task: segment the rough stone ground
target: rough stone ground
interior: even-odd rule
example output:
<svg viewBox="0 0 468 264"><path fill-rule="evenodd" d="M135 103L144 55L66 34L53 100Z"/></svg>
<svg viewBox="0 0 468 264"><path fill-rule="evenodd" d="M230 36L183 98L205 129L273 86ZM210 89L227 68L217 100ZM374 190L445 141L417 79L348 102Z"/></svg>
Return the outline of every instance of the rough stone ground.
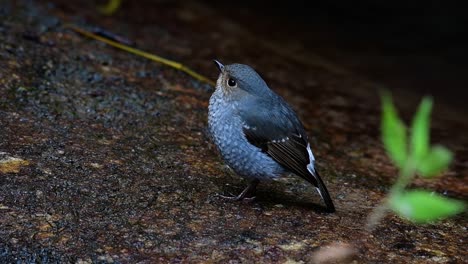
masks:
<svg viewBox="0 0 468 264"><path fill-rule="evenodd" d="M367 215L381 200L395 179L396 171L385 155L379 140L379 101L375 84L313 55L313 51L295 46L296 50L261 39L242 26L216 13L206 5L166 1L134 5L112 17L100 16L92 0L73 4L66 2L1 1L0 10L0 161L13 157L21 160L8 168L3 166L0 175L0 262L81 263L310 263L315 252L337 242L355 245L358 254L352 259L358 263L463 263L468 257L466 249L467 223L464 214L436 224L417 226L389 214L371 235L364 230ZM336 214L322 214L319 198L313 188L300 179L290 178L261 185L254 203L233 203L215 198L216 193L238 193L247 183L227 170L206 135L207 102L213 88L172 69L83 37L63 28L64 22L73 22L83 26L99 26L132 39L138 48L181 61L213 79L218 75L211 59L217 58L226 63L235 61L251 64L263 74L272 88L285 97L297 110L309 131L319 167L337 206ZM417 179L412 187L431 189L459 199L467 199L468 150L467 121L463 115L438 102L436 97L431 139L455 151L456 161L443 176L435 180ZM421 95L395 90L398 105L405 120L409 120ZM153 17L139 16L148 8Z"/></svg>

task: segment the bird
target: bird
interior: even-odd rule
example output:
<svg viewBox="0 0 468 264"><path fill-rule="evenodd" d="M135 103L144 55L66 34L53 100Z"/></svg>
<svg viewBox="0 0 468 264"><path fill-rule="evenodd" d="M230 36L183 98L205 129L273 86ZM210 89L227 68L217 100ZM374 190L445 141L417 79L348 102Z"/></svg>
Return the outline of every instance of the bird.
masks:
<svg viewBox="0 0 468 264"><path fill-rule="evenodd" d="M268 181L285 175L289 173L295 174L315 186L326 206L326 212L335 212L335 207L328 191L315 166L315 158L311 149L306 130L293 109L282 97L269 88L261 76L250 66L237 63L224 65L217 60L213 60L219 71L215 90L210 97L208 109L208 127L209 133L224 161L236 174L249 180L249 184L238 196L221 196L236 201L255 198L255 191L260 181Z"/></svg>

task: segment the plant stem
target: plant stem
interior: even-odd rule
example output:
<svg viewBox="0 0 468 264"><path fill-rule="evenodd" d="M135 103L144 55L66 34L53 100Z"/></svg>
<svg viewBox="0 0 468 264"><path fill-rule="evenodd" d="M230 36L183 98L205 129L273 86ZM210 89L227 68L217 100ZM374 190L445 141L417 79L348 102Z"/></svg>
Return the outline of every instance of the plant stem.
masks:
<svg viewBox="0 0 468 264"><path fill-rule="evenodd" d="M403 167L400 171L399 176L396 182L392 187L390 191L389 196L393 195L398 194L403 191L406 186L407 186L414 176L415 170L415 165L413 161L413 158L409 157L407 161Z"/></svg>
<svg viewBox="0 0 468 264"><path fill-rule="evenodd" d="M133 54L143 57L173 68L184 72L198 80L214 86L217 85L213 81L202 75L194 71L182 64L178 62L167 59L153 54L136 49L97 35L93 33L89 32L74 25L70 24L67 24L63 27L68 28L74 31L88 37L105 43L112 46L126 51Z"/></svg>
<svg viewBox="0 0 468 264"><path fill-rule="evenodd" d="M415 169L415 165L411 156L400 171L398 178L395 184L391 188L388 196L384 198L384 201L380 203L377 207L375 207L368 217L367 220L366 229L368 232L372 232L380 221L386 214L388 210L388 202L392 196L397 195L403 191L406 186L407 186L414 176Z"/></svg>
<svg viewBox="0 0 468 264"><path fill-rule="evenodd" d="M368 232L372 232L380 221L386 214L388 209L387 202L388 201L383 201L385 202L381 202L378 206L374 208L367 218L366 224L366 228L365 228ZM387 200L387 198L384 199Z"/></svg>

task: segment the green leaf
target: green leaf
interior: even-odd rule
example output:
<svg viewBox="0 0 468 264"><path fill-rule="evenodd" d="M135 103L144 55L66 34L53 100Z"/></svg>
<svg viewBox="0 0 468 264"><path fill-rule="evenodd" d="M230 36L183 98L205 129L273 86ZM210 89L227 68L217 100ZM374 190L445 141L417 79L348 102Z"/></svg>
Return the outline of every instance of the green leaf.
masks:
<svg viewBox="0 0 468 264"><path fill-rule="evenodd" d="M434 146L431 150L419 163L417 167L417 171L424 177L432 177L437 175L447 169L449 165L453 158L453 154L446 148L441 146Z"/></svg>
<svg viewBox="0 0 468 264"><path fill-rule="evenodd" d="M465 205L462 201L446 198L440 195L433 193L420 190L415 190L392 195L389 201L390 208L402 217L406 218L416 223L424 223L445 218L464 211Z"/></svg>
<svg viewBox="0 0 468 264"><path fill-rule="evenodd" d="M406 128L403 123L400 119L392 102L390 94L384 93L382 96L382 124L381 122L382 139L387 153L392 160L400 169L403 168L407 158L407 141Z"/></svg>
<svg viewBox="0 0 468 264"><path fill-rule="evenodd" d="M108 0L107 4L104 6L99 7L99 11L106 15L111 15L115 13L119 8L121 5L122 0Z"/></svg>
<svg viewBox="0 0 468 264"><path fill-rule="evenodd" d="M410 150L416 164L420 162L428 153L429 149L430 120L430 115L432 107L432 99L428 97L425 97L420 104L417 112L413 119L412 123L410 144Z"/></svg>

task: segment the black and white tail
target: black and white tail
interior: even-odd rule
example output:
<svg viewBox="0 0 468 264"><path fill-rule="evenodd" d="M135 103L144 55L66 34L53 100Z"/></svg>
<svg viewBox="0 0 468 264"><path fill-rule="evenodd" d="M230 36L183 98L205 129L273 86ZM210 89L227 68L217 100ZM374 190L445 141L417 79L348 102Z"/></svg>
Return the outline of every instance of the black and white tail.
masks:
<svg viewBox="0 0 468 264"><path fill-rule="evenodd" d="M310 173L313 175L317 182L317 186L316 187L322 199L326 205L328 213L329 212L335 212L335 208L329 193L318 172L316 171L318 170L313 170L315 171Z"/></svg>
<svg viewBox="0 0 468 264"><path fill-rule="evenodd" d="M307 149L309 156L310 163L307 165L307 169L310 174L315 181L316 182L312 182L316 187L322 199L326 205L328 213L329 212L335 212L335 208L329 193L317 170L315 168L314 163L315 159L310 148L310 144L307 144Z"/></svg>

